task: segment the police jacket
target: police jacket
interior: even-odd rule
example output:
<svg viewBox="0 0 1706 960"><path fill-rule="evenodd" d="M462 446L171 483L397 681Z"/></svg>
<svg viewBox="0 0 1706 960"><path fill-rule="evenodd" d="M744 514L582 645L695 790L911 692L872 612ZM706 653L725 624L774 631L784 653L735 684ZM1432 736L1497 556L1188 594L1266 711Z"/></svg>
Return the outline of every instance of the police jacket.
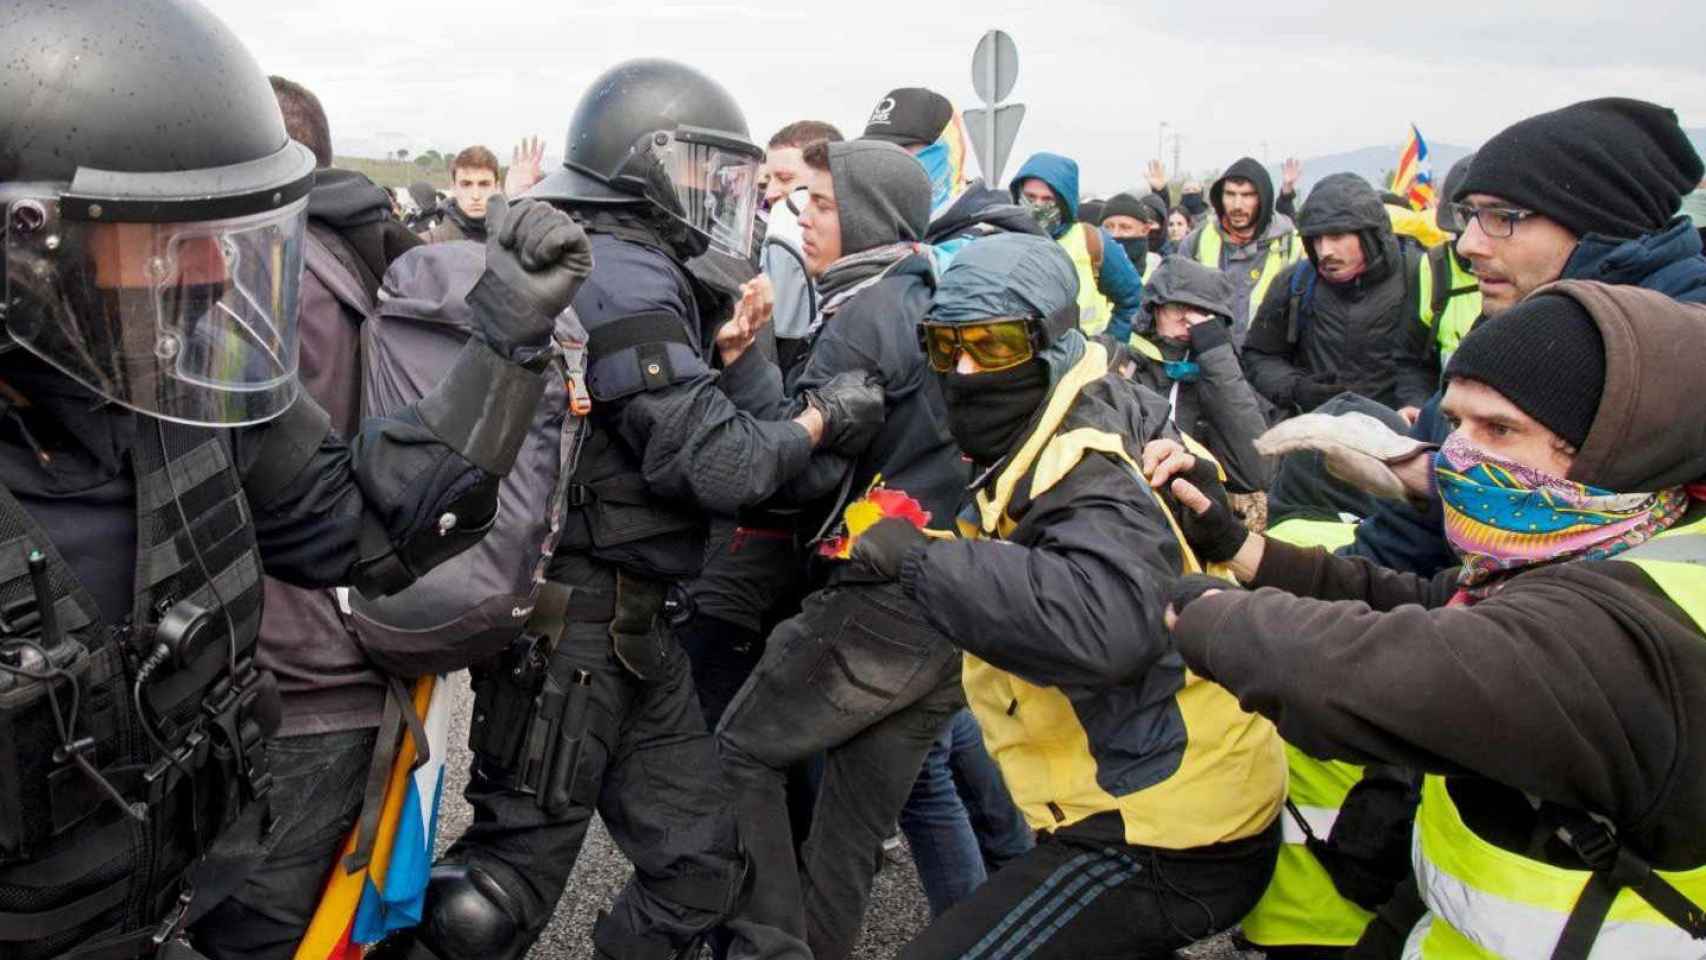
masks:
<svg viewBox="0 0 1706 960"><path fill-rule="evenodd" d="M963 677L967 697L1017 804L1033 828L1178 851L1254 837L1271 826L1282 802L1286 770L1281 745L1270 724L1243 711L1228 693L1187 673L1162 624L1167 584L1184 571L1201 569L1173 531L1168 509L1136 467L1145 441L1172 433L1161 398L1107 372L1107 352L1068 333L1050 394L1012 454L980 480L972 502L960 518L961 539L932 542L903 562L899 580L939 629L966 651Z"/></svg>
<svg viewBox="0 0 1706 960"><path fill-rule="evenodd" d="M688 274L661 241L640 226L594 222L589 228L595 267L572 304L588 334L588 388L593 405L569 491L567 516L557 556L587 556L654 579L684 579L696 573L702 564L708 512L726 514L768 498L807 464L813 447L805 429L785 419L766 423L735 407L704 360L698 299Z"/></svg>
<svg viewBox="0 0 1706 960"><path fill-rule="evenodd" d="M725 388L744 405L774 417L799 407L801 392L822 385L840 373L862 371L875 374L885 392L885 422L873 441L853 459L826 450L814 456L808 468L785 493L795 502L817 503L817 512L808 522L815 529L841 498L834 495L844 487L857 497L880 475L883 485L908 492L933 514L932 525L946 530L970 473L945 425L946 410L937 377L931 372L918 340L917 327L930 307L935 278L928 257L912 256L898 261L823 320L802 360L787 375L751 349L725 371ZM835 290L824 290L825 300L833 298Z"/></svg>

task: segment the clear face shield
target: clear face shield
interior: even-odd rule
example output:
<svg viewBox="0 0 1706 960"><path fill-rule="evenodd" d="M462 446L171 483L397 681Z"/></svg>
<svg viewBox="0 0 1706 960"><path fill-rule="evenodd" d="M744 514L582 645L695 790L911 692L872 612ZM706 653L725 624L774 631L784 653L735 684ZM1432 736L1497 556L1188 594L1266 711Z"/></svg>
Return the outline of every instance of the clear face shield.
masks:
<svg viewBox="0 0 1706 960"><path fill-rule="evenodd" d="M31 192L27 184L12 184L0 191L5 217L4 327L16 343L106 398L142 413L191 424L233 426L263 422L283 412L296 400L298 357L298 293L302 271L307 199L303 197L260 213L176 222L117 222L118 210L103 220L100 205L68 200L49 189Z"/></svg>
<svg viewBox="0 0 1706 960"><path fill-rule="evenodd" d="M688 226L708 238L712 246L730 256L746 259L751 251L755 216L759 199L758 172L764 157L762 150L742 140L711 131L682 127L673 132L660 131L647 135L637 144L621 175L643 181L646 195Z"/></svg>

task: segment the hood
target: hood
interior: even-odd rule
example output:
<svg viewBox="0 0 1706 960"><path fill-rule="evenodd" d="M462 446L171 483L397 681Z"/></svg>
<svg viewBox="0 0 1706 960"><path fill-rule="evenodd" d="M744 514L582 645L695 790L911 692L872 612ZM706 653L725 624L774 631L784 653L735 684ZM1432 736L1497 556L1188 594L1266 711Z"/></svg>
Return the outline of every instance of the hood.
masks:
<svg viewBox="0 0 1706 960"><path fill-rule="evenodd" d="M1255 226L1254 234L1259 237L1264 236L1274 216L1276 195L1270 174L1261 163L1250 157L1243 157L1233 163L1210 187L1209 200L1217 218L1224 218L1223 189L1226 181L1230 179L1245 179L1255 185L1260 199L1260 210Z"/></svg>
<svg viewBox="0 0 1706 960"><path fill-rule="evenodd" d="M973 180L958 196L951 206L931 222L924 241L933 244L955 237L980 225L992 227L1001 232L1043 236L1042 230L1035 220L1023 206L1011 202L1009 194L988 187L980 180Z"/></svg>
<svg viewBox="0 0 1706 960"><path fill-rule="evenodd" d="M1596 280L1608 283L1645 287L1664 293L1676 299L1692 302L1706 302L1706 258L1702 257L1702 242L1699 233L1686 218L1677 218L1662 232L1622 241L1596 236L1582 237L1560 276L1564 279Z"/></svg>
<svg viewBox="0 0 1706 960"><path fill-rule="evenodd" d="M1396 251L1396 243L1389 216L1379 194L1360 176L1348 172L1329 175L1315 185L1299 213L1297 225L1299 234L1306 239L1329 234L1355 233L1360 237L1368 265L1363 277L1378 279L1389 273ZM1317 259L1313 246L1305 242L1305 252L1313 263Z"/></svg>
<svg viewBox="0 0 1706 960"><path fill-rule="evenodd" d="M1230 324L1234 313L1232 303L1235 295L1231 280L1224 272L1202 265L1187 257L1168 255L1153 272L1144 286L1142 308L1145 316L1153 318L1155 308L1166 303L1180 303L1196 307L1218 316Z"/></svg>
<svg viewBox="0 0 1706 960"><path fill-rule="evenodd" d="M1027 316L1047 317L1077 302L1078 288L1077 271L1070 258L1058 244L1041 236L1009 233L991 236L966 246L940 276L929 318L938 323L968 323L1002 317Z"/></svg>
<svg viewBox="0 0 1706 960"><path fill-rule="evenodd" d="M317 170L309 196L308 214L311 219L319 220L338 230L380 221L391 217L393 212L390 194L359 172L330 168Z"/></svg>
<svg viewBox="0 0 1706 960"><path fill-rule="evenodd" d="M1567 479L1620 492L1644 492L1694 482L1706 477L1706 419L1700 416L1699 398L1706 394L1706 306L1679 303L1654 290L1581 281L1562 281L1543 287L1530 296L1553 293L1571 296L1589 312L1599 330L1605 348L1605 379L1599 407Z"/></svg>
<svg viewBox="0 0 1706 960"><path fill-rule="evenodd" d="M1026 179L1038 179L1047 184L1066 208L1058 233L1064 233L1078 221L1079 169L1075 161L1062 155L1040 152L1029 157L1009 183L1009 192L1014 203L1020 203L1021 185Z"/></svg>
<svg viewBox="0 0 1706 960"><path fill-rule="evenodd" d="M887 142L863 140L828 144L828 159L839 215L843 256L850 255L893 243L921 241L927 233L931 207L931 184L921 165L907 151Z"/></svg>

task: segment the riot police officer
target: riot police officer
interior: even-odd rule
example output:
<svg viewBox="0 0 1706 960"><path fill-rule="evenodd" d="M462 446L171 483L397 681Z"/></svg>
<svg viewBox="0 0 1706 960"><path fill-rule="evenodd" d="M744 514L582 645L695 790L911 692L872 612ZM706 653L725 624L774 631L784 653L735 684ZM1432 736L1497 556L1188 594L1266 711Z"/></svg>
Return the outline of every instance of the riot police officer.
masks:
<svg viewBox="0 0 1706 960"><path fill-rule="evenodd" d="M860 372L826 384L787 420L760 421L737 409L718 387L701 339L717 293L684 266L710 249L744 260L749 252L762 151L751 143L744 115L716 81L678 62L639 59L618 65L594 81L570 120L564 165L527 194L566 208L587 226L597 266L572 306L588 334L588 385L593 405L567 493L562 537L527 631L500 660L475 671L474 766L466 796L476 809L472 825L433 870L422 927L383 950L449 960L514 960L538 938L561 894L595 808L635 867L635 877L593 928L598 956L643 959L675 956L736 908L746 870L714 748L699 711L686 660L665 613L681 609L681 587L702 564L709 511L726 515L771 497L809 464L815 446L831 451L864 443L882 422L882 394ZM734 921L735 935L760 940L766 933Z"/></svg>
<svg viewBox="0 0 1706 960"><path fill-rule="evenodd" d="M312 153L288 139L267 77L226 27L193 0L12 5L0 34L0 632L0 959L195 957L195 921L240 882L265 845L271 779L264 742L277 720L276 687L254 659L263 572L305 587L351 584L368 593L392 593L481 537L496 512L496 493L542 393L552 324L591 267L584 233L564 214L526 201L500 214L482 280L469 298L481 329L436 391L393 419L365 421L347 444L298 385L296 311Z"/></svg>

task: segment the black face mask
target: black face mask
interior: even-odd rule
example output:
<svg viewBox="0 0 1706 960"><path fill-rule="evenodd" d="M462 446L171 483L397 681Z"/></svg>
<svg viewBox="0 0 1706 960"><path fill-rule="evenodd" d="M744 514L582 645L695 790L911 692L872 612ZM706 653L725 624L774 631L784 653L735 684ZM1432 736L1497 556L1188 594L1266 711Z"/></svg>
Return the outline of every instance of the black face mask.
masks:
<svg viewBox="0 0 1706 960"><path fill-rule="evenodd" d="M988 373L967 374L949 373L940 375L947 408L947 426L963 452L979 465L992 464L1007 454L1018 440L1020 432L1032 419L1048 391L1048 370L1042 362L1034 359L1008 370Z"/></svg>
<svg viewBox="0 0 1706 960"><path fill-rule="evenodd" d="M1149 241L1147 236L1128 238L1119 238L1118 242L1141 274L1144 268L1149 248Z"/></svg>
<svg viewBox="0 0 1706 960"><path fill-rule="evenodd" d="M1182 195L1180 204L1193 219L1199 217L1208 208L1201 195L1193 193Z"/></svg>

